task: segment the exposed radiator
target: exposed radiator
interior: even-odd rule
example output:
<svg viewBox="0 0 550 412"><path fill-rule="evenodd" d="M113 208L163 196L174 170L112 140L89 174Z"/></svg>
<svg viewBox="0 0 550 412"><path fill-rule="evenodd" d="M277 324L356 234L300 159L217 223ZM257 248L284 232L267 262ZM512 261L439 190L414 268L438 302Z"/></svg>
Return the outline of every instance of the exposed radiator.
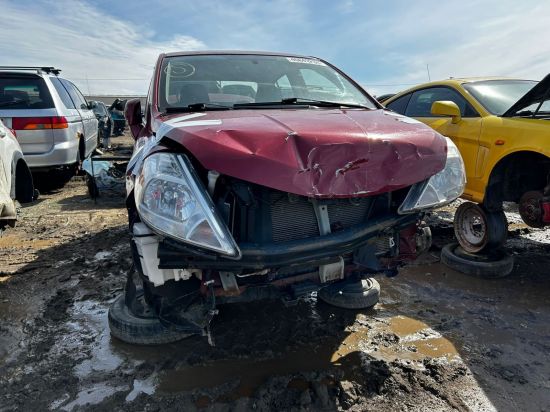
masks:
<svg viewBox="0 0 550 412"><path fill-rule="evenodd" d="M312 203L306 197L291 195L286 193L273 191L270 195L270 206L273 241L277 243L319 236L319 230L317 221ZM354 199L335 199L327 202L328 211L331 227L331 231L334 232L352 227L365 221L367 215L371 200L370 198L358 198Z"/></svg>

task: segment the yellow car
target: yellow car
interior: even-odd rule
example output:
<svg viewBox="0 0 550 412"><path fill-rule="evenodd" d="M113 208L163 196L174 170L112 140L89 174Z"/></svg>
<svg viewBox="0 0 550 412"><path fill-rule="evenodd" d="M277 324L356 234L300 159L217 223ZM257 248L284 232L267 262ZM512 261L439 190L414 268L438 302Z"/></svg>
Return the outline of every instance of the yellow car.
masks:
<svg viewBox="0 0 550 412"><path fill-rule="evenodd" d="M451 138L458 147L464 160L467 174L467 183L463 198L472 201L463 203L456 212L454 226L457 239L465 251L475 253L501 246L506 239L507 223L502 207L504 200L519 203L519 210L524 222L533 227L543 227L550 224L550 74L539 82L513 79L489 78L450 79L420 85L395 95L384 102L387 108L427 124L442 134Z"/></svg>

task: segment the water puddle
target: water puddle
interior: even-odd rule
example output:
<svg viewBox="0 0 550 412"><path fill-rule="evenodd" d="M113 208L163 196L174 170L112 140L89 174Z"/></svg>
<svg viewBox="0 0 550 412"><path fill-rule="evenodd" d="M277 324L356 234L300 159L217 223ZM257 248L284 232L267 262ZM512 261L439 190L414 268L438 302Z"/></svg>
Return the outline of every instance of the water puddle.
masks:
<svg viewBox="0 0 550 412"><path fill-rule="evenodd" d="M101 403L105 399L122 390L127 390L127 387L114 387L101 383L81 390L78 394L75 400L61 407L62 410L67 411L71 411L76 407L87 405L93 405ZM54 401L50 406L50 409L55 409L60 407L59 401L63 404L65 398L63 398L58 401Z"/></svg>
<svg viewBox="0 0 550 412"><path fill-rule="evenodd" d="M95 372L107 372L115 370L123 363L123 359L113 351L107 319L107 310L104 306L92 301L83 301L81 302L75 302L72 309L71 322L67 324L72 330L70 343L74 348L74 345L85 345L91 350L89 358L84 360L75 366L75 375L80 378L84 378ZM88 344L91 339L95 341L93 344Z"/></svg>
<svg viewBox="0 0 550 412"><path fill-rule="evenodd" d="M223 402L232 401L242 397L250 397L264 383L271 377L318 371L325 371L334 368L340 369L348 379L352 376L354 368L361 365L360 357L354 346L344 342L335 350L332 343L328 342L324 345L317 347L306 347L293 350L280 357L262 360L246 359L239 359L223 360L207 364L179 369L170 370L159 376L158 391L168 393L173 393L191 390L217 387L226 384L234 384L232 390L220 396L216 401ZM308 382L304 380L301 386L309 386ZM199 399L197 406L206 401Z"/></svg>
<svg viewBox="0 0 550 412"><path fill-rule="evenodd" d="M271 377L319 371L331 371L340 370L345 380L353 380L363 363L373 359L380 359L388 362L398 359L420 361L426 358L442 358L449 360L457 358L458 354L453 344L423 322L401 316L396 316L376 321L369 321L369 327L355 325L348 330L345 337L333 338L318 346L298 348L289 351L282 356L263 360L256 360L252 358L224 360L190 367L165 371L159 375L157 390L161 392L170 393L190 391L201 388L210 388L228 385L234 388L214 400L223 402L237 399L241 397L249 397ZM309 387L310 383L306 379L296 378L288 383L292 388ZM205 403L204 399L198 399L197 405Z"/></svg>

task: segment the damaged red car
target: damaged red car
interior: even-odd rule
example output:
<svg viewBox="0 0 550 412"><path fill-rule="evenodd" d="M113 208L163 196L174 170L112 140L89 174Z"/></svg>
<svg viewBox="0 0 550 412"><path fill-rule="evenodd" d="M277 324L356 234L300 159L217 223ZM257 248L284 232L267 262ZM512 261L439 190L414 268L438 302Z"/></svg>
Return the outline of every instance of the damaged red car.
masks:
<svg viewBox="0 0 550 412"><path fill-rule="evenodd" d="M184 52L159 55L143 114L139 100L129 101L124 111L136 144L127 172L127 204L135 270L129 273L125 291L110 307L109 321L112 334L123 341L139 344L156 344L174 341L193 334L206 334L212 343L210 324L220 304L262 299L281 298L287 303L316 291L318 298L332 305L348 308L367 308L378 302L379 284L371 277L379 272L394 275L398 266L426 250L431 243L430 230L422 223L425 211L447 204L462 194L465 182L463 161L454 143L418 121L388 111L343 72L319 58L285 54L225 51L221 52Z"/></svg>

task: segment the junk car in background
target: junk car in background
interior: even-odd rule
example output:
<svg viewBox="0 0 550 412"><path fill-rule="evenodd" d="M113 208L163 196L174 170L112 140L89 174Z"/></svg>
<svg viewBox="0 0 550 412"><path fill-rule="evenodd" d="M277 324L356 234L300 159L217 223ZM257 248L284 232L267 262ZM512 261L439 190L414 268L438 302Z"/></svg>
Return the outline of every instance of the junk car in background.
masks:
<svg viewBox="0 0 550 412"><path fill-rule="evenodd" d="M127 171L127 200L133 257L138 274L129 274L125 293L114 302L109 311L111 334L125 341L144 345L174 341L191 334L205 332L210 337L209 325L218 304L274 297L291 300L317 290L319 299L341 308L363 308L372 306L378 301L379 285L371 276L376 273L395 274L398 266L430 248L430 232L423 222L423 212L449 203L462 194L465 181L463 162L454 143L423 124L385 109L346 74L319 58L280 54L241 52L186 52L161 55L158 59L143 118L139 99L127 103L126 114L132 135L136 138L135 150Z"/></svg>
<svg viewBox="0 0 550 412"><path fill-rule="evenodd" d="M110 146L109 140L113 126L113 122L110 113L104 103L100 101L92 101L92 106L94 113L98 121L98 146L101 147L106 147L106 148Z"/></svg>
<svg viewBox="0 0 550 412"><path fill-rule="evenodd" d="M397 112L418 119L454 141L461 153L466 166L467 182L463 198L469 201L461 204L455 214L454 229L460 248L444 249L444 256L453 265L478 272L484 268L487 276L500 276L511 272L513 265L512 258L498 264L486 255L478 258L472 255L482 252L490 253L504 244L507 237L507 221L503 209L503 201L519 203L519 212L524 222L531 227L540 228L550 225L550 74L539 82L515 79L493 78L450 79L417 86L388 99L384 105Z"/></svg>
<svg viewBox="0 0 550 412"><path fill-rule="evenodd" d="M34 200L35 194L32 176L18 142L12 131L0 120L0 234L6 226L14 226L17 219L17 208L16 201L23 203L27 203Z"/></svg>
<svg viewBox="0 0 550 412"><path fill-rule="evenodd" d="M50 67L4 67L0 68L0 118L8 128L15 130L27 163L33 171L46 170L62 167L79 167L82 161L91 155L97 146L98 123L90 105L75 85L59 75L60 70Z"/></svg>
<svg viewBox="0 0 550 412"><path fill-rule="evenodd" d="M113 125L112 132L113 136L118 136L122 135L126 126L126 121L124 115L124 110L127 100L122 100L117 98L109 107L108 110L113 121Z"/></svg>

